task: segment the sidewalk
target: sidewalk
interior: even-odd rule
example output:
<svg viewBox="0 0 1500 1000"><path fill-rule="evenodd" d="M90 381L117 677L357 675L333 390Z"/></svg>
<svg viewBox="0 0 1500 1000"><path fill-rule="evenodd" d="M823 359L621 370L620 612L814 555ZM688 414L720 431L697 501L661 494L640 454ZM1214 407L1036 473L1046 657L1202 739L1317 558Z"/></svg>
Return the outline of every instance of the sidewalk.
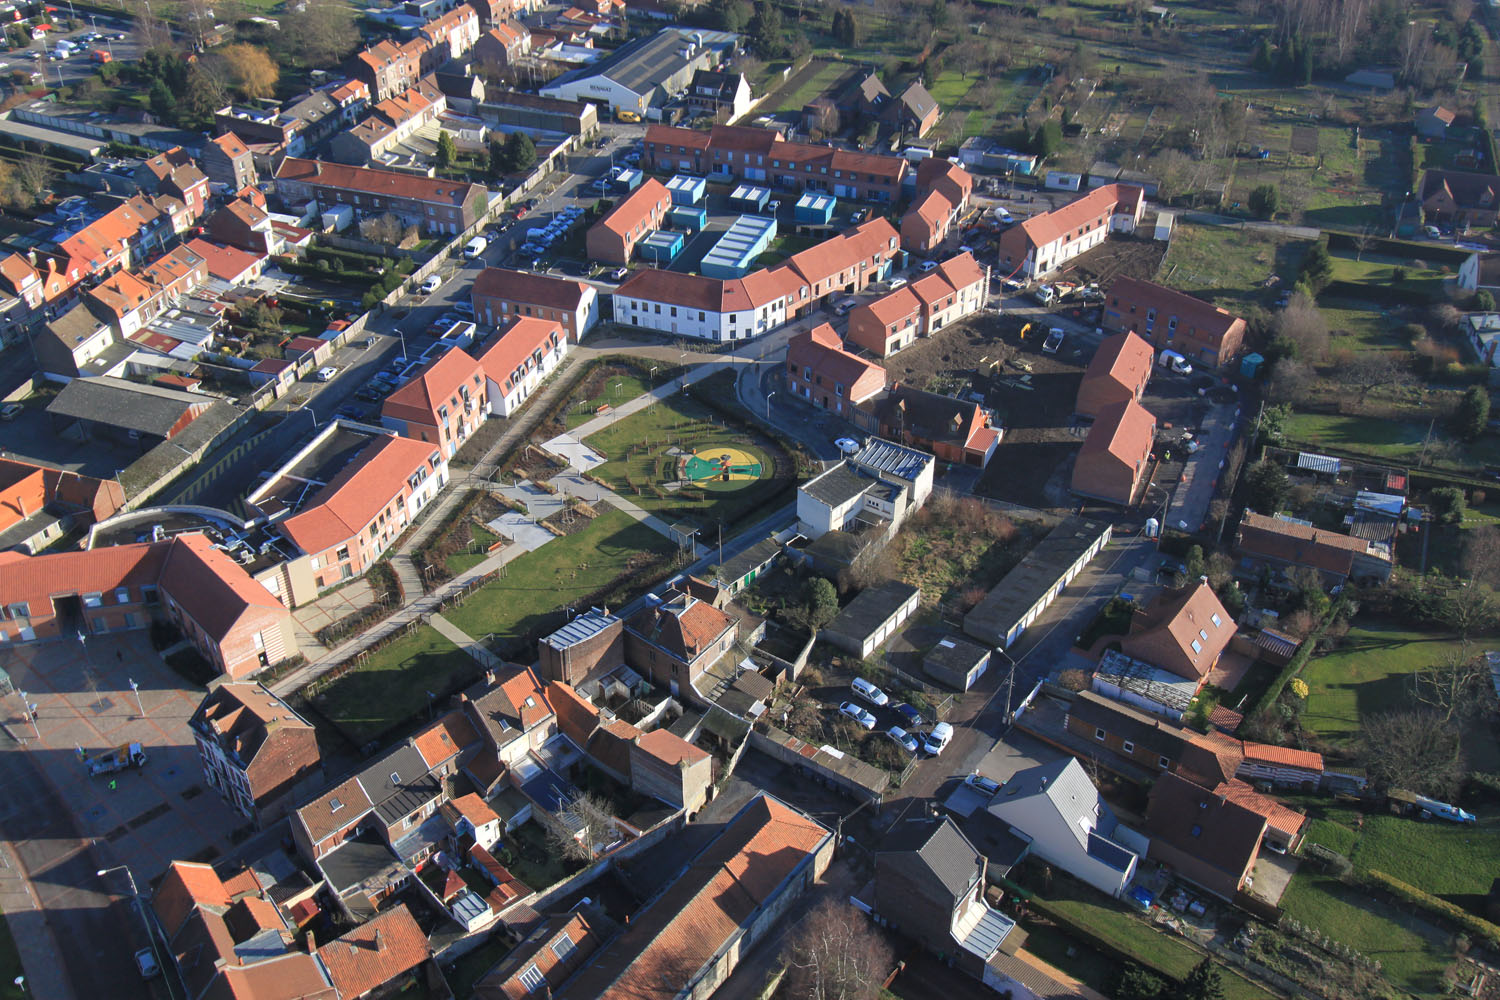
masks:
<svg viewBox="0 0 1500 1000"><path fill-rule="evenodd" d="M40 1000L74 1000L75 994L58 958L66 953L60 946L48 923L44 908L36 897L20 864L9 844L0 844L0 906L25 971L25 993Z"/></svg>

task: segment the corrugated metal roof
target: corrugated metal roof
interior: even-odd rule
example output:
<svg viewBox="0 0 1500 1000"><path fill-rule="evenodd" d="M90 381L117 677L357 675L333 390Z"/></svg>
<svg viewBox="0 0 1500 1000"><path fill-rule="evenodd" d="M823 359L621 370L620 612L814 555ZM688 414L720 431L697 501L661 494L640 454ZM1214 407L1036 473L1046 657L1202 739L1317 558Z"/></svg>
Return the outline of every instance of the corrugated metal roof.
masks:
<svg viewBox="0 0 1500 1000"><path fill-rule="evenodd" d="M1314 453L1301 452L1297 455L1296 468L1333 475L1337 475L1341 470L1341 464L1339 459Z"/></svg>
<svg viewBox="0 0 1500 1000"><path fill-rule="evenodd" d="M915 480L927 466L935 461L933 455L878 438L873 438L850 460L857 466L890 474L909 481Z"/></svg>

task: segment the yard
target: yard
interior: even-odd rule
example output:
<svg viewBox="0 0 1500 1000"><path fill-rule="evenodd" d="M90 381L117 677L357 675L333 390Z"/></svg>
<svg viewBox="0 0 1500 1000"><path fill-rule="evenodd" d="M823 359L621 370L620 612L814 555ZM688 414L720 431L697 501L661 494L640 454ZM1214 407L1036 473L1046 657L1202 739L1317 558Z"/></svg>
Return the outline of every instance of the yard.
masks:
<svg viewBox="0 0 1500 1000"><path fill-rule="evenodd" d="M1162 272L1162 283L1208 300L1233 311L1252 303L1268 304L1294 280L1311 242L1277 233L1227 226L1178 225L1174 230ZM1269 291L1266 282L1274 274L1280 280Z"/></svg>
<svg viewBox="0 0 1500 1000"><path fill-rule="evenodd" d="M781 88L761 105L761 112L773 114L799 114L806 105L815 99L826 94L832 97L844 80L855 72L856 68L843 62L815 60L798 73L794 73Z"/></svg>
<svg viewBox="0 0 1500 1000"><path fill-rule="evenodd" d="M478 674L477 664L470 656L430 626L424 626L369 655L353 669L308 697L312 704L358 747L377 739L393 727L427 710L430 691L443 696L466 677Z"/></svg>
<svg viewBox="0 0 1500 1000"><path fill-rule="evenodd" d="M906 524L888 549L899 578L921 589L925 603L929 605L956 601L968 608L1020 561L1028 547L1026 533L1007 517L973 499L957 501L940 494Z"/></svg>
<svg viewBox="0 0 1500 1000"><path fill-rule="evenodd" d="M769 512L766 505L790 483L790 460L764 438L725 424L724 418L690 398L690 393L708 391L695 387L637 412L590 437L586 442L610 459L593 471L595 476L645 510L671 520L688 519L709 533L720 522L727 531L744 517L756 512ZM736 455L734 468L759 466L758 477L751 479L733 473L727 481L716 477L695 479L691 486L679 486L678 461L684 454L701 456Z"/></svg>
<svg viewBox="0 0 1500 1000"><path fill-rule="evenodd" d="M583 865L574 859L561 857L549 841L547 833L538 820L531 820L521 825L512 833L505 835L502 842L506 850L497 856L515 877L531 888L539 891L553 885L581 869Z"/></svg>
<svg viewBox="0 0 1500 1000"><path fill-rule="evenodd" d="M1470 445L1448 445L1440 427L1433 426L1431 417L1424 419L1319 413L1295 413L1286 422L1284 432L1289 445L1301 446L1311 450L1328 450L1366 456L1377 461L1414 465L1421 457L1431 429L1434 436L1424 463L1431 468L1472 473L1484 465L1500 463L1500 438L1487 435ZM1439 405L1424 407L1425 412L1443 412ZM1432 404L1432 393L1427 393L1427 401Z"/></svg>
<svg viewBox="0 0 1500 1000"><path fill-rule="evenodd" d="M497 577L474 592L464 603L443 613L445 618L475 639L491 634L511 646L519 646L552 624L562 624L559 610L634 574L644 574L651 566L660 565L676 549L670 541L622 513L612 510L594 519L584 530L554 540L509 562Z"/></svg>
<svg viewBox="0 0 1500 1000"><path fill-rule="evenodd" d="M1444 296L1443 283L1448 275L1446 271L1419 267L1410 259L1364 254L1357 261L1354 254L1336 250L1333 255L1333 279L1339 282L1399 289L1436 301ZM1402 280L1397 283L1395 271L1399 268L1402 272Z"/></svg>

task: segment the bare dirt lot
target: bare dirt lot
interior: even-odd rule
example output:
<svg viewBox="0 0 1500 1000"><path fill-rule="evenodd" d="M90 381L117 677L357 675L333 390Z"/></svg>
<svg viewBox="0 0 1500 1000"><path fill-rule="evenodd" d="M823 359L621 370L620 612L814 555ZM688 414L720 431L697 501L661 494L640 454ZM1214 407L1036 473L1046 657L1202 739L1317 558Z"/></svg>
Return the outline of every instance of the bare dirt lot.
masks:
<svg viewBox="0 0 1500 1000"><path fill-rule="evenodd" d="M1152 239L1148 236L1135 238L1113 237L1073 261L1057 275L1057 279L1084 284L1095 281L1103 288L1122 275L1144 280L1154 280L1166 254L1168 243ZM1154 232L1155 220L1152 216L1142 221L1140 232L1149 234Z"/></svg>
<svg viewBox="0 0 1500 1000"><path fill-rule="evenodd" d="M955 324L931 339L921 340L885 362L894 379L919 387L977 401L993 410L1006 433L976 491L983 495L1044 509L1067 503L1057 490L1045 488L1081 442L1080 432L1070 421L1079 382L1090 355L1066 340L1057 355L1045 354L1040 350L1047 333L1045 326L1033 326L1022 340L1023 319L1017 317L986 315Z"/></svg>

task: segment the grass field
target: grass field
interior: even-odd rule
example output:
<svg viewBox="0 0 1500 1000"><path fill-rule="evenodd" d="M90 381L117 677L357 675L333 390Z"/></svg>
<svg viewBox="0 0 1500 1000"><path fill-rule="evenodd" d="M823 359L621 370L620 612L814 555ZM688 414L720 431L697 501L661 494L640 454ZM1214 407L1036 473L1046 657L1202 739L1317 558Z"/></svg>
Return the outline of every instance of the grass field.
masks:
<svg viewBox="0 0 1500 1000"><path fill-rule="evenodd" d="M1183 977L1203 959L1203 954L1180 939L1152 928L1117 903L1100 896L1094 899L1070 898L1049 900L1047 905L1071 921L1088 928L1101 939L1145 965L1179 978ZM1225 1000L1270 1000L1274 995L1240 976L1228 968L1221 966Z"/></svg>
<svg viewBox="0 0 1500 1000"><path fill-rule="evenodd" d="M1198 296L1230 309L1240 308L1249 303L1273 301L1279 290L1262 288L1269 275L1277 274L1285 286L1293 280L1311 241L1290 238L1282 234L1229 226L1178 225L1174 231L1162 271L1164 284Z"/></svg>
<svg viewBox="0 0 1500 1000"><path fill-rule="evenodd" d="M577 401L565 416L564 421L567 428L571 429L593 418L602 404L617 407L644 394L648 390L647 379L633 374L618 374L610 377L596 395L588 399Z"/></svg>
<svg viewBox="0 0 1500 1000"><path fill-rule="evenodd" d="M1401 324L1392 316L1376 307L1351 299L1324 296L1319 298L1318 305L1331 333L1331 350L1335 352L1343 350L1409 350L1411 345L1399 332Z"/></svg>
<svg viewBox="0 0 1500 1000"><path fill-rule="evenodd" d="M762 106L761 113L799 113L808 103L829 91L854 72L855 68L846 63L833 61L818 62L815 72L791 88L784 87Z"/></svg>
<svg viewBox="0 0 1500 1000"><path fill-rule="evenodd" d="M552 620L559 609L613 582L639 565L644 554L671 552L672 542L622 513L612 510L597 517L585 530L552 541L539 549L516 558L505 567L503 575L482 586L460 606L445 612L443 616L469 635L479 639L492 632L501 639L518 640Z"/></svg>
<svg viewBox="0 0 1500 1000"><path fill-rule="evenodd" d="M1402 707L1408 703L1408 677L1414 672L1465 650L1457 637L1382 626L1368 621L1351 628L1340 650L1311 660L1301 675L1310 688L1302 723L1333 744L1349 744L1358 737L1362 716ZM1500 751L1488 727L1478 723L1464 741L1472 768L1484 771L1500 770Z"/></svg>
<svg viewBox="0 0 1500 1000"><path fill-rule="evenodd" d="M1362 416L1296 412L1287 422L1285 432L1288 441L1317 450L1321 448L1340 450L1394 463L1414 463L1419 457L1429 433L1428 422ZM1429 460L1430 466L1457 471L1475 471L1482 465L1500 462L1500 439L1487 436L1470 445L1457 449L1451 458L1441 452Z"/></svg>
<svg viewBox="0 0 1500 1000"><path fill-rule="evenodd" d="M473 540L479 551L455 553L446 559L445 564L451 574L456 576L466 571L484 560L490 553L485 549L499 540L499 536L478 524L470 526Z"/></svg>
<svg viewBox="0 0 1500 1000"><path fill-rule="evenodd" d="M462 676L476 671L476 661L431 627L423 627L370 655L359 667L334 681L312 699L319 711L336 724L357 747L374 740L392 727L426 710L429 691L443 693Z"/></svg>
<svg viewBox="0 0 1500 1000"><path fill-rule="evenodd" d="M1346 252L1334 252L1333 256L1333 277L1335 281L1400 289L1436 300L1442 297L1445 272L1410 266L1410 261L1366 254L1358 260ZM1394 273L1397 266L1404 270L1403 281L1394 282Z"/></svg>
<svg viewBox="0 0 1500 1000"><path fill-rule="evenodd" d="M686 516L703 527L722 521L727 529L741 518L760 509L766 496L773 490L774 457L762 443L734 428L709 422L722 419L681 393L640 411L591 436L587 442L611 459L593 471L595 475L645 510L671 517ZM746 451L759 461L763 470L760 480L705 481L700 484L707 498L700 501L666 490L661 497L644 488L638 496L632 487L654 483L659 487L676 478L676 458L665 453L674 446L689 452L726 446ZM624 458L628 446L645 442L646 452Z"/></svg>
<svg viewBox="0 0 1500 1000"><path fill-rule="evenodd" d="M1305 869L1294 876L1280 902L1289 917L1320 931L1381 963L1383 975L1412 992L1426 996L1444 995L1439 976L1449 960L1445 953L1446 935L1425 936L1433 930L1387 907L1376 907L1366 893L1326 876L1314 874Z"/></svg>

